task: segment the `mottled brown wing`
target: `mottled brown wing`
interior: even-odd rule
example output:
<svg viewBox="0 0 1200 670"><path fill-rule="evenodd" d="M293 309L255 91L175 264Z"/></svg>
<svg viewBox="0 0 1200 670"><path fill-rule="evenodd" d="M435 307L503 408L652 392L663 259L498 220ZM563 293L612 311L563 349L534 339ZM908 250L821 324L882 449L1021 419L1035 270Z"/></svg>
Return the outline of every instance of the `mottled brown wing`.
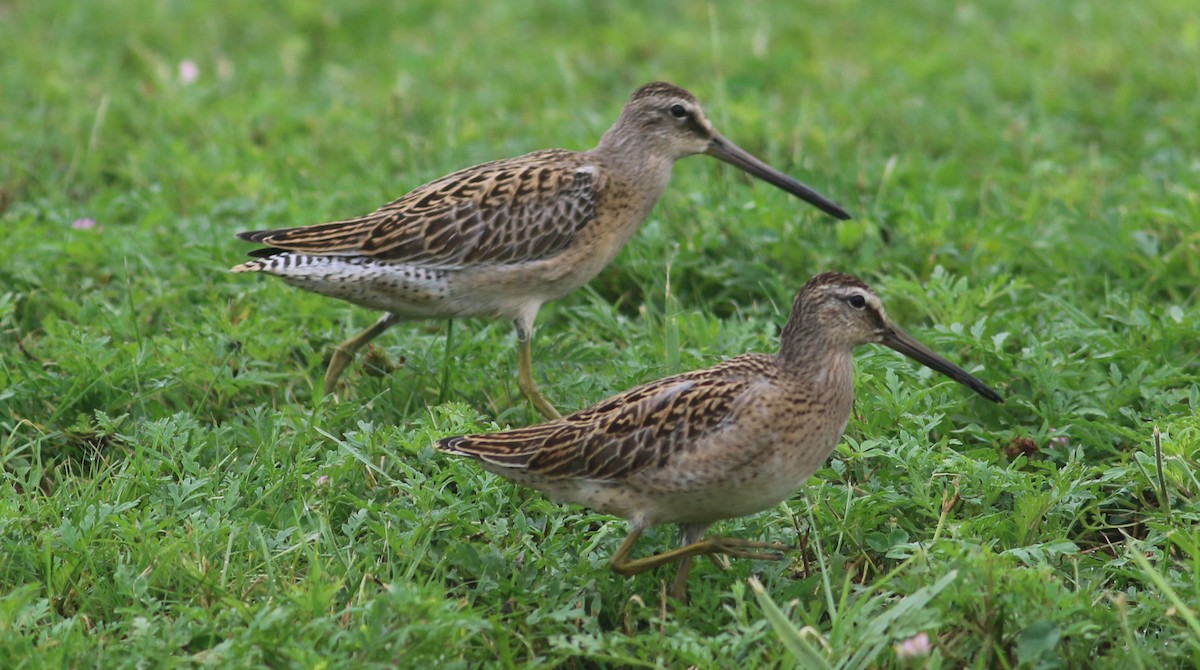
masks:
<svg viewBox="0 0 1200 670"><path fill-rule="evenodd" d="M385 260L444 266L467 264L500 264L549 258L565 249L579 232L596 217L598 196L605 183L601 170L578 153L554 149L475 166L451 174L420 187L364 217L303 227L238 233L242 239L293 252L329 255L363 255Z"/></svg>
<svg viewBox="0 0 1200 670"><path fill-rule="evenodd" d="M554 422L495 434L446 438L436 443L439 450L467 456L504 467L520 468L543 477L600 480L622 480L648 467L661 467L673 457L695 448L701 437L729 423L748 389L755 382L750 376L719 374L731 361L724 365L655 381L605 400L598 404Z"/></svg>

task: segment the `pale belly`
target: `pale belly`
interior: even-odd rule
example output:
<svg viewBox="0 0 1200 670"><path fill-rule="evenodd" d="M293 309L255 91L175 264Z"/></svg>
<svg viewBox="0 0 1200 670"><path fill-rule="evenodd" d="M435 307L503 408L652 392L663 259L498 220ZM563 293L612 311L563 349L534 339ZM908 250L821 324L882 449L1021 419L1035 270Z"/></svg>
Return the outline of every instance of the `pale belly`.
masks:
<svg viewBox="0 0 1200 670"><path fill-rule="evenodd" d="M641 527L650 527L670 523L706 523L753 514L773 507L792 496L827 459L839 439L844 423L835 430L822 431L822 435L810 435L805 446L792 444L782 445L763 459L732 470L716 474L693 470L680 476L667 471L635 476L628 480L618 482L572 479L546 479L531 475L523 470L484 465L487 469L512 481L539 489L555 502L579 504L599 512L622 517Z"/></svg>
<svg viewBox="0 0 1200 670"><path fill-rule="evenodd" d="M769 509L790 498L825 461L836 445L837 435L820 443L806 447L776 450L768 459L726 473L716 481L685 489L657 490L648 487L637 498L639 504L630 512L645 519L648 526L669 523L705 523L745 516Z"/></svg>

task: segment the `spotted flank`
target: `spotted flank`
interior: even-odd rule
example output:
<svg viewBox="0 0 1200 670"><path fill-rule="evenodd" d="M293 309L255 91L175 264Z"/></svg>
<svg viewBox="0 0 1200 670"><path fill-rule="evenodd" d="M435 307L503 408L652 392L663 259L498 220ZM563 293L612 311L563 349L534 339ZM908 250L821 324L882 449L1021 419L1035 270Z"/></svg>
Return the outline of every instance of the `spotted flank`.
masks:
<svg viewBox="0 0 1200 670"><path fill-rule="evenodd" d="M233 272L261 272L280 277L290 285L371 309L386 311L400 315L420 318L442 306L448 306L445 297L450 289L449 280L452 270L414 265L391 264L364 257L319 256L286 252L279 252L250 261L233 268Z"/></svg>

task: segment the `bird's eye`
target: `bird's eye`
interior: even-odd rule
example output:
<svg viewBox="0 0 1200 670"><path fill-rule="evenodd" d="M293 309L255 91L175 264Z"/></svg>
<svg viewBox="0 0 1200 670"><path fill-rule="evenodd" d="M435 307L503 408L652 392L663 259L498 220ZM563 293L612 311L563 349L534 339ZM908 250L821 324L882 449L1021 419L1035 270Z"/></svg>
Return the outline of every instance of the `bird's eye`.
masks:
<svg viewBox="0 0 1200 670"><path fill-rule="evenodd" d="M688 111L683 105L679 104L673 104L669 109L669 111L673 117L682 119L688 115Z"/></svg>
<svg viewBox="0 0 1200 670"><path fill-rule="evenodd" d="M864 296L860 294L855 294L850 296L847 300L848 303L852 308L862 310L866 305L866 300Z"/></svg>

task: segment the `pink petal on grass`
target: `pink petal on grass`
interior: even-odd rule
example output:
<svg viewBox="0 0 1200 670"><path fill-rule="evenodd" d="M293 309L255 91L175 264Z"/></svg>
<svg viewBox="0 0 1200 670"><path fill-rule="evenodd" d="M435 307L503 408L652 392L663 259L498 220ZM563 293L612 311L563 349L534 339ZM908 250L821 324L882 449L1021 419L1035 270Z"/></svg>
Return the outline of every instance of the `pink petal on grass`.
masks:
<svg viewBox="0 0 1200 670"><path fill-rule="evenodd" d="M1068 436L1061 434L1053 434L1059 432L1054 428L1050 429L1051 436L1048 441L1050 448L1065 448L1069 446L1070 442Z"/></svg>
<svg viewBox="0 0 1200 670"><path fill-rule="evenodd" d="M893 646L898 659L910 659L923 658L929 655L932 649L930 640L927 634L923 632L913 637Z"/></svg>
<svg viewBox="0 0 1200 670"><path fill-rule="evenodd" d="M87 230L94 229L97 225L95 220L90 218L80 218L73 221L71 225L72 228L78 230Z"/></svg>
<svg viewBox="0 0 1200 670"><path fill-rule="evenodd" d="M198 65L192 60L186 59L179 63L179 77L182 84L188 85L196 81L200 75Z"/></svg>

